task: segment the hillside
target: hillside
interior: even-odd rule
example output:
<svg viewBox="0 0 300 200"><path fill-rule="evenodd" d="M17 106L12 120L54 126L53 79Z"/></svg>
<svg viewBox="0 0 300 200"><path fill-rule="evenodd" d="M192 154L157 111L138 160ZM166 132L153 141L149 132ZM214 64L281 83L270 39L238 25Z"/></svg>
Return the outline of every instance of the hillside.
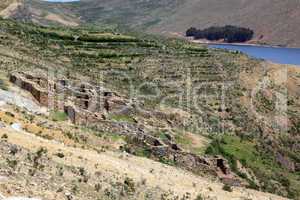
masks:
<svg viewBox="0 0 300 200"><path fill-rule="evenodd" d="M24 6L19 12L15 14L15 18L23 19L27 19L44 24L56 22L66 25L75 25L82 22L117 24L122 26L133 27L139 30L146 30L149 32L169 35L173 35L183 34L186 30L192 26L202 29L214 25L235 25L250 28L256 32L255 42L294 47L300 47L300 23L298 19L300 16L300 4L298 0L281 1L279 0L227 0L223 1L215 0L184 0L174 1L170 0L152 1L106 0L81 0L80 2L63 4L54 4L42 2L38 0L24 0Z"/></svg>
<svg viewBox="0 0 300 200"><path fill-rule="evenodd" d="M20 8L21 5L22 7L22 1L18 0L1 0L0 3L1 3L0 6L0 16L4 18L9 18L9 17L14 15L16 11Z"/></svg>
<svg viewBox="0 0 300 200"><path fill-rule="evenodd" d="M0 193L6 196L23 196L38 197L46 200L63 199L219 199L281 199L288 198L299 199L299 178L300 162L299 153L300 71L297 67L268 63L249 58L241 53L209 49L204 46L177 39L171 39L138 33L123 33L110 26L64 27L47 27L1 19L0 46L0 151L2 160L0 164Z"/></svg>

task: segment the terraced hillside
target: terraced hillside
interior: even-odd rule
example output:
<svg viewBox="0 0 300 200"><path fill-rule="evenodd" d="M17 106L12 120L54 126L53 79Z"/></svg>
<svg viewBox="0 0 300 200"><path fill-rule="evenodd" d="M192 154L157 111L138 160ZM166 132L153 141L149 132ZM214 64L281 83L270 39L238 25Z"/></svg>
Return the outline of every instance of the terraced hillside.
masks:
<svg viewBox="0 0 300 200"><path fill-rule="evenodd" d="M171 35L183 34L186 30L192 26L202 29L214 25L224 26L225 25L233 25L251 28L256 33L255 38L256 42L263 43L299 47L300 23L298 19L300 15L299 9L300 4L298 0L281 1L279 0L256 0L252 1L248 0L227 0L223 1L215 0L179 0L175 1L169 0L152 1L124 0L81 0L80 2L63 4L56 4L43 2L39 0L23 0L23 7L16 13L12 16L21 20L27 19L38 23L47 24L61 24L74 26L81 22L86 23L86 22L102 24L103 23L119 25L157 33Z"/></svg>
<svg viewBox="0 0 300 200"><path fill-rule="evenodd" d="M204 46L189 43L185 41L135 33L123 34L110 27L70 28L53 28L20 23L8 20L1 20L0 45L1 91L7 90L13 94L22 96L40 105L48 106L48 111L40 108L40 114L34 114L24 107L23 101L17 101L11 106L0 103L1 137L1 153L6 160L0 164L1 175L9 177L9 181L0 185L0 191L8 196L14 194L40 197L44 199L70 198L85 199L160 199L172 198L195 199L223 198L280 199L280 197L245 189L245 187L296 199L300 196L299 167L299 121L299 90L300 69L290 66L282 66L251 59L240 53L209 49ZM67 103L80 104L81 113L91 113L89 101L93 88L100 91L98 109L93 116L78 120L66 109ZM50 98L53 91L60 95L61 85L66 92L65 96L56 95L57 106L53 106L42 98L43 91ZM25 182L34 185L31 187L23 187ZM61 107L60 102L66 103Z"/></svg>

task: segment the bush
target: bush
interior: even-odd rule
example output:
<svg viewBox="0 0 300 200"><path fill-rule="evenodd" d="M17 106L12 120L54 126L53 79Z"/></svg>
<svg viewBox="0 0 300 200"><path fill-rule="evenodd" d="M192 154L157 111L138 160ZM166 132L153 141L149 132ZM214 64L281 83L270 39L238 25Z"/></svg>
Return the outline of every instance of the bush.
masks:
<svg viewBox="0 0 300 200"><path fill-rule="evenodd" d="M225 191L232 192L233 191L231 187L232 186L226 185L224 185L222 189Z"/></svg>
<svg viewBox="0 0 300 200"><path fill-rule="evenodd" d="M135 184L133 180L134 179L132 179L128 177L126 177L124 181L124 184L126 192L130 193L128 194L133 194L135 191Z"/></svg>
<svg viewBox="0 0 300 200"><path fill-rule="evenodd" d="M8 139L8 135L7 134L3 134L1 137L1 139Z"/></svg>
<svg viewBox="0 0 300 200"><path fill-rule="evenodd" d="M201 196L203 195L198 195L195 200L203 200L205 199Z"/></svg>
<svg viewBox="0 0 300 200"><path fill-rule="evenodd" d="M4 81L0 79L0 89L4 90L8 90L8 88Z"/></svg>

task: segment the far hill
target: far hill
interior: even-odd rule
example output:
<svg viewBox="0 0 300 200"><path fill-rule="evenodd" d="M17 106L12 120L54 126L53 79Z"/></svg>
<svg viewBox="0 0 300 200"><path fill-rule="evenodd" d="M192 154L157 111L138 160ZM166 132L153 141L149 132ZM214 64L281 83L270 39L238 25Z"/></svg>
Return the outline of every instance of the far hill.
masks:
<svg viewBox="0 0 300 200"><path fill-rule="evenodd" d="M23 7L12 16L22 19L27 19L44 24L56 22L66 25L76 25L81 22L103 23L114 24L145 30L149 32L170 35L181 35L191 26L202 29L214 25L222 26L227 25L233 25L250 28L255 31L255 39L262 43L277 45L294 46L292 47L300 46L300 8L300 4L298 0L281 1L281 0L200 0L159 0L161 1L154 0L150 1L146 0L82 0L78 2L62 4L60 3L49 3L38 0L24 0Z"/></svg>

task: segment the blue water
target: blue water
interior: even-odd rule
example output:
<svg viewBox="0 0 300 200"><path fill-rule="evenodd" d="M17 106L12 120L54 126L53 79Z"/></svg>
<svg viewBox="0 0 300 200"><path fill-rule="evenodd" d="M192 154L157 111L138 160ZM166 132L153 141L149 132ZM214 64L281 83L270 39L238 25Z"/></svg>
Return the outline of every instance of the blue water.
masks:
<svg viewBox="0 0 300 200"><path fill-rule="evenodd" d="M300 48L287 48L267 47L256 46L244 45L240 45L222 44L218 44L216 45L209 45L209 47L216 48L241 51L242 52L249 55L249 56L257 58L271 61L275 63L286 64L299 65L300 67Z"/></svg>

